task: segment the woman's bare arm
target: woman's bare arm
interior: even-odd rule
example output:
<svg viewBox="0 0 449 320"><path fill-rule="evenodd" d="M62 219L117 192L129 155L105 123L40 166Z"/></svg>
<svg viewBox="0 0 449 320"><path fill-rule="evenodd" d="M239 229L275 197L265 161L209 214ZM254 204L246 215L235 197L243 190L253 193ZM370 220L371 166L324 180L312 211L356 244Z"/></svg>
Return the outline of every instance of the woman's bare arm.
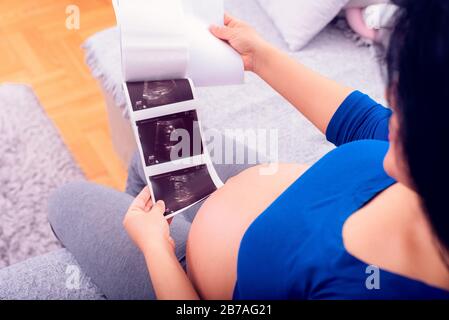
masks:
<svg viewBox="0 0 449 320"><path fill-rule="evenodd" d="M259 49L260 51L257 55L254 72L256 73L285 98L294 106L320 130L325 134L329 123L338 108L353 90L327 78L297 62L285 53L272 46L268 45Z"/></svg>
<svg viewBox="0 0 449 320"><path fill-rule="evenodd" d="M324 133L332 117L345 98L351 93L352 89L341 85L313 71L294 60L285 53L274 47L261 38L249 25L226 14L224 27L212 26L210 30L217 37L229 43L241 56L246 70L255 72L271 86L291 103L317 127Z"/></svg>
<svg viewBox="0 0 449 320"><path fill-rule="evenodd" d="M158 300L199 300L199 297L190 280L182 267L173 251L167 250L154 251L144 252L146 259L149 272L152 282L153 288L157 296Z"/></svg>

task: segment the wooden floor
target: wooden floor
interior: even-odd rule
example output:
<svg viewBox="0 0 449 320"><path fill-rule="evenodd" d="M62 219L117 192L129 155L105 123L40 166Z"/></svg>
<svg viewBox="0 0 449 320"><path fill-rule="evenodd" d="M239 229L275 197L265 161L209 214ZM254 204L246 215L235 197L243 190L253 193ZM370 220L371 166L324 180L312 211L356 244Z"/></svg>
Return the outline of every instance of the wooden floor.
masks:
<svg viewBox="0 0 449 320"><path fill-rule="evenodd" d="M115 19L110 0L0 0L0 82L14 82L31 84L48 115L54 122L79 165L89 180L123 190L126 176L126 169L113 150L108 131L107 117L104 100L97 82L92 78L84 61L84 55L80 46L89 35L115 24ZM66 7L73 4L80 8L80 30L67 30L66 25Z"/></svg>

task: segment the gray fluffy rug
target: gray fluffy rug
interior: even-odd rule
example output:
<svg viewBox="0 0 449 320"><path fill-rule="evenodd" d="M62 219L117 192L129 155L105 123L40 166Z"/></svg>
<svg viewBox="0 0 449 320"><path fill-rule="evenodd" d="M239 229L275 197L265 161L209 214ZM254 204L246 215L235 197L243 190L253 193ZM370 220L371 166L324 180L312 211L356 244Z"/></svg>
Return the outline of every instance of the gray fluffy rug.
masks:
<svg viewBox="0 0 449 320"><path fill-rule="evenodd" d="M13 264L31 257L46 253L59 247L58 242L53 235L47 221L47 200L49 196L56 188L70 181L84 179L80 170L77 166L52 123L45 114L39 102L30 87L22 85L0 85L0 268Z"/></svg>

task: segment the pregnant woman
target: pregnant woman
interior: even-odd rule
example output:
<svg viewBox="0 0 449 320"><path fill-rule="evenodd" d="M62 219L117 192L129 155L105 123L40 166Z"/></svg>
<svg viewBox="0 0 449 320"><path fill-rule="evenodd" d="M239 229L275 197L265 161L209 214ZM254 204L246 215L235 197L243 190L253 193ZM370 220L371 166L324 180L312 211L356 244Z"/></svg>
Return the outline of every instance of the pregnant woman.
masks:
<svg viewBox="0 0 449 320"><path fill-rule="evenodd" d="M213 299L449 299L449 217L446 198L448 189L449 89L449 2L442 0L397 1L402 7L398 15L387 56L388 76L387 98L392 109L384 108L365 95L329 80L299 64L265 42L247 24L227 16L224 27L212 27L211 32L234 47L241 55L247 69L256 73L287 99L338 147L311 167L293 164L280 165L276 175L260 175L260 166L245 169L235 166L217 166L217 171L227 183L205 202L193 208L188 215L176 217L170 225L163 216L164 203L152 203L148 189L144 188L134 200L129 196L87 184L71 185L59 191L51 203L50 220L57 235L108 298ZM137 160L130 171L128 193L137 194L144 185ZM123 230L122 221L126 230L138 249L133 246ZM187 216L194 217L191 224Z"/></svg>

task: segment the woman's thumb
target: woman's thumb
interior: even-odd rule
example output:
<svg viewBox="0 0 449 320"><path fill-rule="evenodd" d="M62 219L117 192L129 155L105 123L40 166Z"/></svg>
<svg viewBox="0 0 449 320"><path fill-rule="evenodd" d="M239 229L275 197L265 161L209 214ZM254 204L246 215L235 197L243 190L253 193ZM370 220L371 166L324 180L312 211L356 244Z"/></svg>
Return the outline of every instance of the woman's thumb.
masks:
<svg viewBox="0 0 449 320"><path fill-rule="evenodd" d="M153 208L154 209L159 213L161 214L165 213L166 207L164 201L159 200L158 202L157 200L157 202Z"/></svg>

